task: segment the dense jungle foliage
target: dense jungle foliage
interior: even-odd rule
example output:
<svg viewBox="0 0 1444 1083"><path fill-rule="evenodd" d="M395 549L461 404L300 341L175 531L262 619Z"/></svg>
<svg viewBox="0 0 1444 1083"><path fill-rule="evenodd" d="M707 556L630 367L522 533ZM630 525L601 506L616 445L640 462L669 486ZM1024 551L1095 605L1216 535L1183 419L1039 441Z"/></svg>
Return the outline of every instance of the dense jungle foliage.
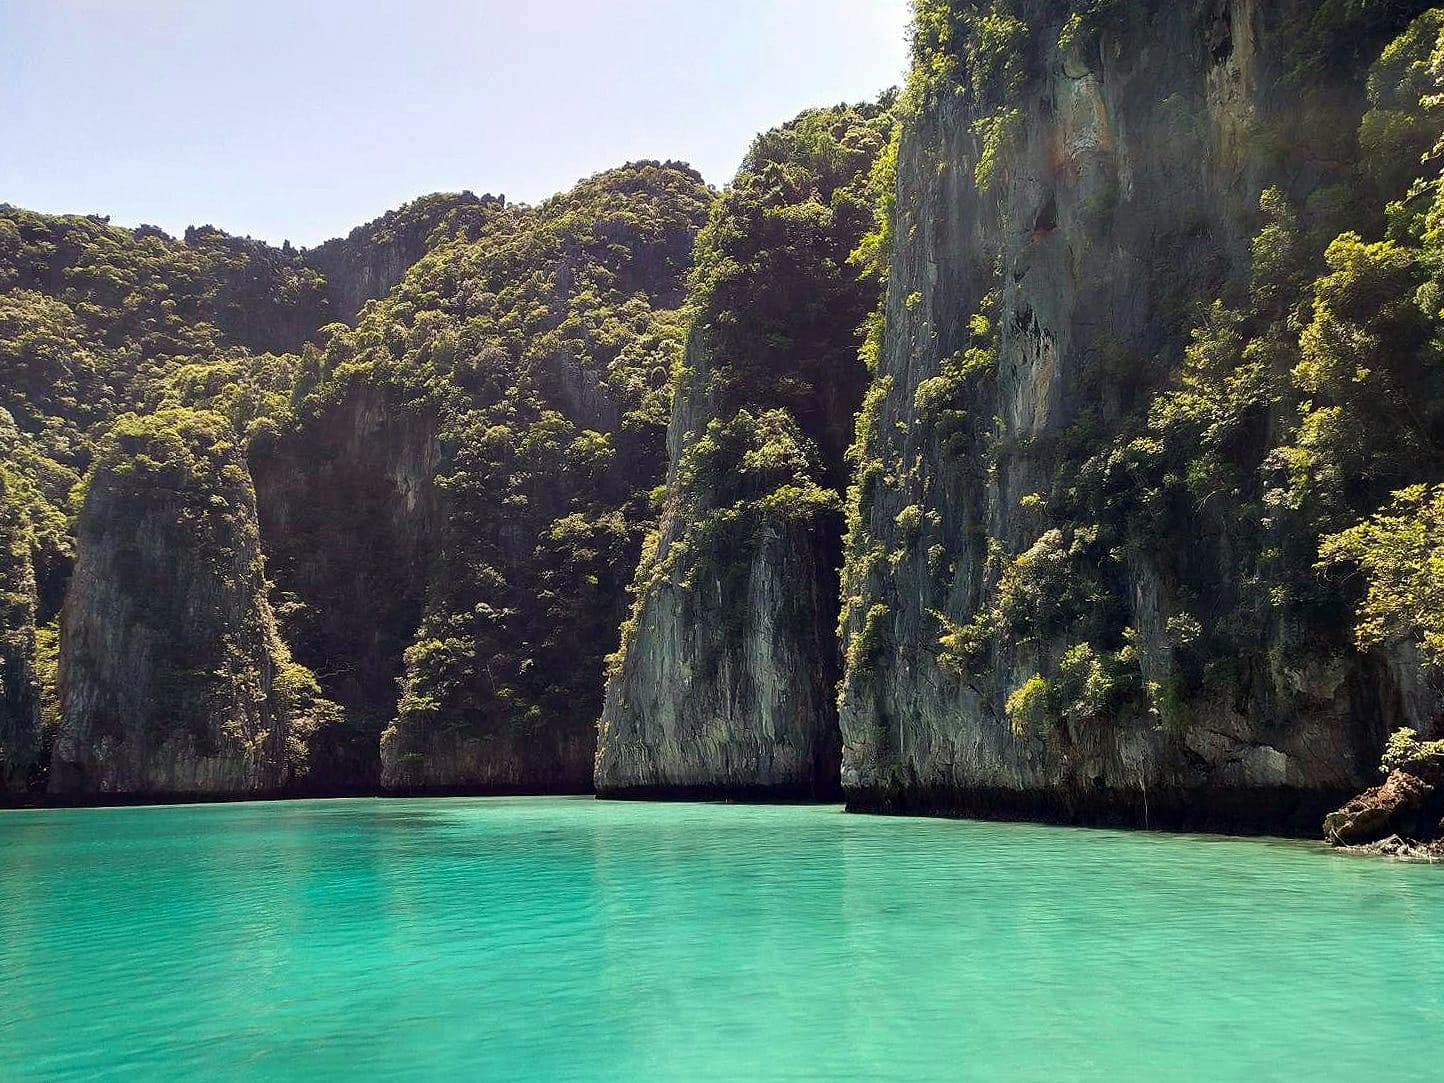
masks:
<svg viewBox="0 0 1444 1083"><path fill-rule="evenodd" d="M696 173L677 163L641 162L595 176L538 207L515 206L494 215L474 234L440 246L415 265L397 289L364 311L355 329L329 328L313 387L299 402L298 448L307 460L356 398L376 398L429 442L416 520L400 528L419 532L427 561L420 612L376 598L390 642L405 656L379 659L381 670L400 670L400 701L390 680L372 681L370 710L394 718L395 778L407 786L441 784L426 761L432 744L533 736L539 747L561 734L586 733L599 709L601 659L613 647L642 536L654 515L648 495L662 474L671 371L680 353L682 284L694 239L713 197ZM298 580L298 651L327 638L327 588ZM338 524L329 517L290 521L288 545L303 550L329 544ZM378 523L354 521L355 537L375 536ZM327 574L351 577L357 569L340 566ZM380 470L406 469L395 455ZM276 569L283 588L287 583L287 560Z"/></svg>
<svg viewBox="0 0 1444 1083"><path fill-rule="evenodd" d="M353 298L381 294L429 247L472 230L505 205L502 200L465 194L428 196L355 231L351 237L307 252L231 236L209 226L191 228L178 240L153 227L122 229L97 216L50 216L0 204L0 467L5 493L5 727L42 730L39 736L0 737L9 752L25 779L6 768L8 788L44 787L46 757L60 718L55 682L59 642L59 613L74 557L73 520L83 501L83 482L117 420L164 410L173 420L193 408L216 409L239 440L250 442L285 431L319 364L312 340Z"/></svg>

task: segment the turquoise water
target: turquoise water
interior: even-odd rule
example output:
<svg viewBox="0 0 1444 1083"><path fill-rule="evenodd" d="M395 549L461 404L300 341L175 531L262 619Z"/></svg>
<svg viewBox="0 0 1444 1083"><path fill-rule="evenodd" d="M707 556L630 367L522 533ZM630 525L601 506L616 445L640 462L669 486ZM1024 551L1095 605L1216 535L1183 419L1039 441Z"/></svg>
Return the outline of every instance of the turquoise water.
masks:
<svg viewBox="0 0 1444 1083"><path fill-rule="evenodd" d="M1339 856L1306 844L843 815L837 808L601 803L587 799L373 800L0 813L0 1079L572 1079L627 1080L868 1079L1091 1080L1440 1078L1444 1070L1444 870Z"/></svg>

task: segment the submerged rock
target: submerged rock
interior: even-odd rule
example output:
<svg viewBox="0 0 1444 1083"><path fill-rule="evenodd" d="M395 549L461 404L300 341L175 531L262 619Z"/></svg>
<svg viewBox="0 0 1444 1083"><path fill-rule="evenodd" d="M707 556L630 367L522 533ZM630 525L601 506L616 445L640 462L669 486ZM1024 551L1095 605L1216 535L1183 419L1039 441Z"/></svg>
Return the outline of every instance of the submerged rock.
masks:
<svg viewBox="0 0 1444 1083"><path fill-rule="evenodd" d="M314 688L292 665L277 632L267 593L251 480L228 424L216 414L180 410L122 418L100 448L77 523L77 561L62 615L59 678L61 713L49 784L52 795L235 796L279 791L304 768L306 726L301 700L310 707Z"/></svg>

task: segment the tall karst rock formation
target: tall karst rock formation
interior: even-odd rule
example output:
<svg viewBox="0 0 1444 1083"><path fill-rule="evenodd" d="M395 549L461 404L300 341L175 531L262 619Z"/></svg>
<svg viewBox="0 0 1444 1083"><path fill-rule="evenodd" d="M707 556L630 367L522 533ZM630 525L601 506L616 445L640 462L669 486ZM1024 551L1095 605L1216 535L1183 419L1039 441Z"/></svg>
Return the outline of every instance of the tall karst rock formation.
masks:
<svg viewBox="0 0 1444 1083"><path fill-rule="evenodd" d="M1434 699L1409 666L1349 643L1350 590L1316 572L1320 534L1350 521L1386 491L1375 476L1357 475L1333 513L1307 490L1324 439L1310 426L1309 335L1299 330L1323 319L1324 247L1343 228L1382 228L1383 182L1359 162L1366 67L1423 4L1348 5L1232 0L1068 4L1030 0L984 5L919 2L914 75L903 98L886 251L890 282L873 346L878 364L858 424L843 593L842 780L852 807L1313 831L1328 804L1371 777L1385 733L1403 723L1431 722Z"/></svg>
<svg viewBox="0 0 1444 1083"><path fill-rule="evenodd" d="M305 771L308 735L315 722L315 685L308 672L292 663L278 635L267 593L252 484L230 425L219 415L196 411L163 411L152 416L121 418L99 449L77 525L77 561L62 617L59 686L61 715L49 780L50 792L60 796L222 796L279 792Z"/></svg>
<svg viewBox="0 0 1444 1083"><path fill-rule="evenodd" d="M758 139L698 241L688 304L690 328L684 363L676 376L660 527L647 543L636 578L634 608L610 667L596 763L596 788L602 794L634 796L700 794L826 795L836 792L839 745L833 687L840 671L834 634L845 448L867 373L857 358L857 330L876 298L877 285L848 260L872 222L869 175L889 129L886 104L811 111Z"/></svg>
<svg viewBox="0 0 1444 1083"><path fill-rule="evenodd" d="M278 585L290 599L296 651L354 718L370 720L345 759L377 780L387 791L578 791L590 788L605 655L613 649L642 538L653 517L648 495L662 475L669 372L678 359L684 275L713 195L694 171L678 163L638 162L598 174L539 206L464 205L478 219L431 249L385 298L363 310L355 328L328 328L315 355L314 382L299 396L295 424L251 453L260 491L261 519Z"/></svg>

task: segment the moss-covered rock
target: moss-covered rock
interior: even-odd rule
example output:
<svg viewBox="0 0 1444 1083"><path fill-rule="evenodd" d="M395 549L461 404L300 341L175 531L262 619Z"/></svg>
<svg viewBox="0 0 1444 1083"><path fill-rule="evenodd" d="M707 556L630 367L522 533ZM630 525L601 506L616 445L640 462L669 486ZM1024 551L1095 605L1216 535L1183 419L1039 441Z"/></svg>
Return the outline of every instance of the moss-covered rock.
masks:
<svg viewBox="0 0 1444 1083"><path fill-rule="evenodd" d="M59 674L61 716L48 787L54 795L178 796L230 796L280 791L305 771L308 734L325 709L309 676L293 664L278 635L268 596L252 484L232 428L216 413L174 410L151 416L123 416L102 442L86 488L76 527L77 560L62 619Z"/></svg>
<svg viewBox="0 0 1444 1083"><path fill-rule="evenodd" d="M866 375L857 355L859 325L876 299L877 283L848 259L872 227L870 174L890 131L887 101L811 111L757 138L732 186L720 197L698 242L689 288L690 333L683 364L677 371L661 522L636 571L634 608L610 667L594 780L602 794L657 795L697 793L823 795L836 793L839 744L832 690L840 669L834 634L845 448Z"/></svg>

